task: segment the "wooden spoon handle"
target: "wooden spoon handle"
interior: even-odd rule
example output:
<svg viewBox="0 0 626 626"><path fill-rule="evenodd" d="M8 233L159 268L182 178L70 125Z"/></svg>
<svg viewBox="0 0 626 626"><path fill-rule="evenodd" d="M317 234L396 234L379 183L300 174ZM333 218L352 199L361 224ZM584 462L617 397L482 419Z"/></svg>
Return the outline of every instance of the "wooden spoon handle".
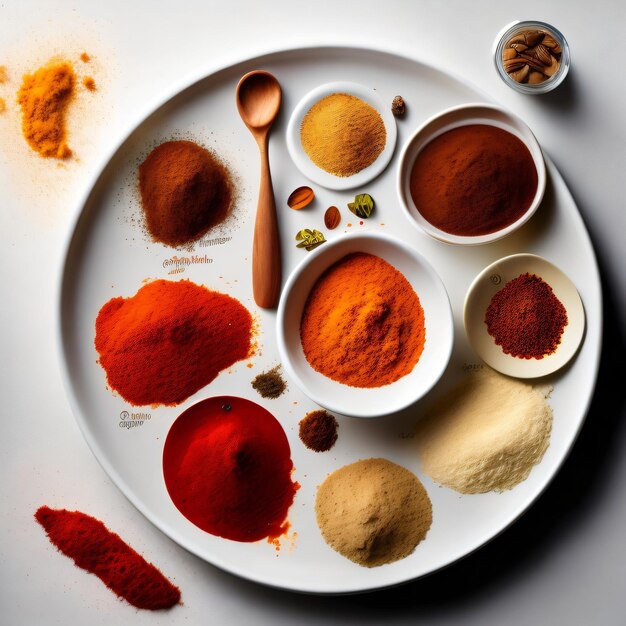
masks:
<svg viewBox="0 0 626 626"><path fill-rule="evenodd" d="M276 304L279 294L282 275L281 264L280 243L275 201L270 171L267 138L259 143L261 158L261 171L260 186L253 241L252 266L252 278L254 299L258 306L264 308L273 308Z"/></svg>

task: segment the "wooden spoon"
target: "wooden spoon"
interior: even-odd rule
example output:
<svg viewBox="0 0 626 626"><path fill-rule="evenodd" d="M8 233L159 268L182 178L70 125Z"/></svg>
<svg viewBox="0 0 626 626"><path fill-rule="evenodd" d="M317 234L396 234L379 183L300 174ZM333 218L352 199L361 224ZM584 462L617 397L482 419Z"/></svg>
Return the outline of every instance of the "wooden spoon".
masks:
<svg viewBox="0 0 626 626"><path fill-rule="evenodd" d="M281 282L281 259L279 235L274 195L271 178L268 154L268 141L270 129L279 111L282 97L280 85L274 76L265 71L257 70L248 73L241 78L236 89L237 108L242 119L256 140L259 147L261 158L261 177L253 241L252 270L253 296L257 305L263 308L273 308L278 298Z"/></svg>

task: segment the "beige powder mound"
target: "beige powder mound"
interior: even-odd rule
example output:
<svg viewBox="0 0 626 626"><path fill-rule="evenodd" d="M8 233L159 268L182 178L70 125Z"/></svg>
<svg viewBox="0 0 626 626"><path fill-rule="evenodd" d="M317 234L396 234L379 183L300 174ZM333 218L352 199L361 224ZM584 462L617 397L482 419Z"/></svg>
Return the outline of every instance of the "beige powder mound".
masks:
<svg viewBox="0 0 626 626"><path fill-rule="evenodd" d="M501 375L489 368L485 367L467 374L461 384L436 403L417 427L415 435L423 471L435 481L462 493L481 493L511 489L527 478L533 467L540 462L549 444L552 424L552 410L547 401L551 386L536 386Z"/></svg>
<svg viewBox="0 0 626 626"><path fill-rule="evenodd" d="M381 458L372 458L347 465L331 474L318 489L315 507L318 525L326 542L340 554L362 566L373 567L399 560L408 556L425 537L432 523L432 506L428 495L419 479L407 469Z"/></svg>

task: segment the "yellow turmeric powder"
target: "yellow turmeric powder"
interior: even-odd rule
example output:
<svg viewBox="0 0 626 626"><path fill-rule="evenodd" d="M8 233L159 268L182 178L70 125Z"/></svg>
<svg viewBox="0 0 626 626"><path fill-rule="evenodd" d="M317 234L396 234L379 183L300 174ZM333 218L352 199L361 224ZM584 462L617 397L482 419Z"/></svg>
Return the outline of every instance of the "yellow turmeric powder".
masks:
<svg viewBox="0 0 626 626"><path fill-rule="evenodd" d="M72 65L67 62L58 62L42 67L32 74L25 75L17 98L22 110L22 132L29 145L42 156L63 159L70 157L72 152L67 143L67 133L65 121L67 107L73 96L75 84L75 75Z"/></svg>
<svg viewBox="0 0 626 626"><path fill-rule="evenodd" d="M425 340L424 312L417 295L403 274L383 259L374 255L358 252L346 256L326 270L314 285L306 301L301 321L300 334L305 357L313 368L329 378L350 386L367 388L378 387L392 383L411 372L422 354Z"/></svg>
<svg viewBox="0 0 626 626"><path fill-rule="evenodd" d="M0 97L0 114L2 114L6 112L6 104L3 98Z"/></svg>
<svg viewBox="0 0 626 626"><path fill-rule="evenodd" d="M359 98L346 93L333 93L315 103L303 118L300 131L302 147L313 162L323 170L339 177L348 177L353 175L372 164L384 149L386 142L386 129L380 113L374 108Z"/></svg>

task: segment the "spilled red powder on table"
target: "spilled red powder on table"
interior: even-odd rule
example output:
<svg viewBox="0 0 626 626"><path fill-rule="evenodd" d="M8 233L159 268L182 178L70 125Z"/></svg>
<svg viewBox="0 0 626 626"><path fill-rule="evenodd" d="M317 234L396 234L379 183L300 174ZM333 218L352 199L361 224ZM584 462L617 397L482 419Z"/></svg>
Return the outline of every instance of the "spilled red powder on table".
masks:
<svg viewBox="0 0 626 626"><path fill-rule="evenodd" d="M283 428L273 415L257 404L243 398L224 396L203 400L185 411L173 424L167 436L163 454L163 470L166 487L175 506L189 521L210 534L240 542L251 542L266 538L276 547L276 539L286 533L290 526L286 518L300 484L292 480L293 466L289 444Z"/></svg>
<svg viewBox="0 0 626 626"><path fill-rule="evenodd" d="M35 514L35 518L44 529L52 543L65 555L74 560L77 566L95 575L116 594L137 608L153 610L168 609L180 602L180 590L175 586L153 565L148 562L116 534L108 530L102 522L93 517L78 511L70 511L63 509L52 509L47 506L41 506Z"/></svg>

